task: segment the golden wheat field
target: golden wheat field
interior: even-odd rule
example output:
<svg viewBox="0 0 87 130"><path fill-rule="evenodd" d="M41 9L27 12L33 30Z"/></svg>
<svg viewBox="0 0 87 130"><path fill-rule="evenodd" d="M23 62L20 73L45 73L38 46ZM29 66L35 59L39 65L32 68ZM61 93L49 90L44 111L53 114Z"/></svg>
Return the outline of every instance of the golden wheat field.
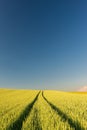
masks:
<svg viewBox="0 0 87 130"><path fill-rule="evenodd" d="M41 91L39 90L25 90L7 89L0 89L0 130L87 130L87 93L71 92L54 91L50 90Z"/></svg>

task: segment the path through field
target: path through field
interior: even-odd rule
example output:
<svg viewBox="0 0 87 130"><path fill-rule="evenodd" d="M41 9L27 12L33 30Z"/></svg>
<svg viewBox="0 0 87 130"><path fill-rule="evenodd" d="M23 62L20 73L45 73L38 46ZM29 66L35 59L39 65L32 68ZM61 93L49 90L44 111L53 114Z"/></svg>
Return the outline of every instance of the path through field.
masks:
<svg viewBox="0 0 87 130"><path fill-rule="evenodd" d="M22 130L27 130L28 128L32 128L32 130L49 130L53 129L51 130L56 129L54 130L63 129L71 129L80 130L84 130L83 126L82 128L80 124L81 123L76 122L71 118L69 117L63 112L58 108L48 101L44 96L43 92L41 93L40 93L38 98L33 107L32 114L31 113L32 117L29 117L23 126Z"/></svg>
<svg viewBox="0 0 87 130"><path fill-rule="evenodd" d="M83 124L76 118L73 117L73 114L72 116L65 111L64 112L61 106L60 106L61 104L60 102L59 108L57 104L56 106L54 101L52 98L50 98L48 99L46 95L47 95L47 91L45 95L45 91L36 91L32 93L24 92L26 93L22 95L20 99L19 96L18 99L21 101L16 104L16 101L14 99L14 106L7 107L9 106L11 102L8 103L6 110L5 111L5 107L3 111L2 112L0 108L0 110L1 118L0 116L1 123L0 130L86 130L87 126L85 125L86 126L82 125L87 123L85 123L85 117L84 120ZM19 92L14 92L13 91L12 96L14 95L18 93ZM8 95L7 93L7 98L9 94L11 97L11 91ZM11 100L13 101L13 97ZM1 109L1 105L0 107ZM50 100L51 99L51 102ZM60 108L61 107L61 110Z"/></svg>

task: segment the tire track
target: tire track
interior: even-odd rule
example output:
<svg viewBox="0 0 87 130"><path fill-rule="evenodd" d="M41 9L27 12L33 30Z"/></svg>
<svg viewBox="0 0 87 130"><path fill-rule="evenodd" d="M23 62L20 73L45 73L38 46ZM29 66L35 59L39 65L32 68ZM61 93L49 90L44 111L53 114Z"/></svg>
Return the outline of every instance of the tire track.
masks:
<svg viewBox="0 0 87 130"><path fill-rule="evenodd" d="M39 104L39 100L41 93L40 93L37 100L34 104L34 105L30 114L30 116L28 116L22 127L22 130L28 130L26 129L30 128L30 130L42 130L42 127L40 118L39 109L38 110L39 105L37 104Z"/></svg>
<svg viewBox="0 0 87 130"><path fill-rule="evenodd" d="M35 102L36 102L40 93L41 92L39 92L31 103L29 105L28 104L24 110L15 122L13 122L9 127L8 126L6 130L21 130L23 122L24 122L29 115Z"/></svg>
<svg viewBox="0 0 87 130"><path fill-rule="evenodd" d="M41 92L38 97L37 102L35 102L33 109L33 116L31 120L31 126L33 127L29 127L32 129L30 130L42 130L41 122L40 117L39 108L38 110L39 104L38 106L39 102L40 96L42 92Z"/></svg>
<svg viewBox="0 0 87 130"><path fill-rule="evenodd" d="M76 130L84 130L86 129L82 127L78 121L75 121L62 111L57 107L47 100L47 99L44 95L43 90L42 92L42 96L44 99L56 113L65 121L67 121L71 128L74 128Z"/></svg>

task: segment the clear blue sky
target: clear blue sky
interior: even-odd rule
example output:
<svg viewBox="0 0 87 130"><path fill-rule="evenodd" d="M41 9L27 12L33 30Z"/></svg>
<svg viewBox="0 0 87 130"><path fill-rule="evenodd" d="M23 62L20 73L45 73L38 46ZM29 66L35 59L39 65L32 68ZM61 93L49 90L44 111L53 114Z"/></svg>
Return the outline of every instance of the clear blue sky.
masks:
<svg viewBox="0 0 87 130"><path fill-rule="evenodd" d="M52 89L65 90L67 91L72 90L76 90L80 86L87 85L87 1L85 0L13 0L15 1L9 0L1 0L0 3L0 87L20 88L37 89Z"/></svg>

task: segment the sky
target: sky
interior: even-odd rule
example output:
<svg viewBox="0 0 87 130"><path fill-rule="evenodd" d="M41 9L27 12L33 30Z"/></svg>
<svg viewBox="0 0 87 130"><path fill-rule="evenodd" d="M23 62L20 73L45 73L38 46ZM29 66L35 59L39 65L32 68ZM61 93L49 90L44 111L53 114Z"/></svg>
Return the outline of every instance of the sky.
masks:
<svg viewBox="0 0 87 130"><path fill-rule="evenodd" d="M0 0L0 88L10 88L41 89L53 89L67 91L73 91L77 89L82 86L87 86L87 1L85 0L46 0L17 0L11 1L13 0Z"/></svg>

